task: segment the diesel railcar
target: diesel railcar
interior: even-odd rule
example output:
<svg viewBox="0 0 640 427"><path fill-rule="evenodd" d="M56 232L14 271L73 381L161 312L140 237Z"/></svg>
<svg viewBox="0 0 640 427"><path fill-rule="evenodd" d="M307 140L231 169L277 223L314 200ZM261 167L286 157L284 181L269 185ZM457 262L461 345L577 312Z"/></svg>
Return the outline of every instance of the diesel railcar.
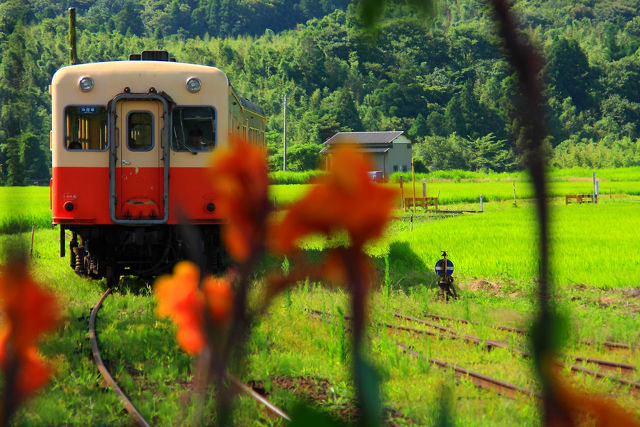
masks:
<svg viewBox="0 0 640 427"><path fill-rule="evenodd" d="M263 109L237 94L220 68L176 62L165 51L147 51L123 61L80 64L61 68L54 74L50 89L52 97L52 126L50 147L52 155L51 203L53 223L60 226L60 253L65 256L65 235L69 234L70 265L77 273L116 282L121 274L151 276L166 272L178 261L194 251L205 256L211 269L220 264L223 253L219 232L225 221L216 210L216 201L210 187L211 178L207 171L210 152L226 145L233 134L256 144L264 144L265 118ZM187 239L181 230L186 221L198 231L198 239Z"/></svg>

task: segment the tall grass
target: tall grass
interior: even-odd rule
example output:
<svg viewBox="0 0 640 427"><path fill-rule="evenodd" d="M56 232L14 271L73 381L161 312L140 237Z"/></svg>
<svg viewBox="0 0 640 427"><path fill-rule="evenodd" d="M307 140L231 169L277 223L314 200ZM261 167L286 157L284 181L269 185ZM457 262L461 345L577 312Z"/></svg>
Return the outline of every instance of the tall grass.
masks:
<svg viewBox="0 0 640 427"><path fill-rule="evenodd" d="M315 178L326 173L321 170L310 170L308 171L295 172L289 171L277 171L269 173L269 178L272 184L280 185L283 184L289 185L294 184L306 184L311 182Z"/></svg>
<svg viewBox="0 0 640 427"><path fill-rule="evenodd" d="M594 171L601 182L616 181L640 181L640 167L628 167L626 168L604 169L597 170L586 168L556 169L549 169L547 176L547 180L551 182L560 181L571 181L577 179L591 179ZM429 173L416 173L415 177L417 181L426 180L427 182L450 181L460 182L465 181L521 181L530 182L530 177L527 172L522 171L516 172L486 173L467 171L456 169L450 170L436 171ZM411 181L413 175L409 172L399 172L391 174L390 182L395 183L399 182L401 176L405 183Z"/></svg>
<svg viewBox="0 0 640 427"><path fill-rule="evenodd" d="M441 221L418 223L413 232L405 231L389 237L386 244L403 243L407 245L406 251L413 257L420 260L429 268L438 260L441 250L447 250L456 268L456 275L465 279L482 278L491 278L530 282L537 272L537 245L535 212L531 206L494 210L489 205L483 214L446 219ZM640 252L637 247L640 240L640 203L620 203L595 205L556 205L552 207L551 237L553 281L559 285L581 283L603 288L635 286L640 282ZM393 265L404 265L395 261Z"/></svg>
<svg viewBox="0 0 640 427"><path fill-rule="evenodd" d="M52 222L49 199L49 187L0 187L0 234L15 233L30 230L34 224L37 228L41 228L50 227Z"/></svg>
<svg viewBox="0 0 640 427"><path fill-rule="evenodd" d="M481 193L485 202L496 201L513 200L513 186L515 182L517 199L529 199L535 197L531 181L495 181L462 181L458 182L446 181L432 181L426 182L426 196L431 197L439 196L439 204L467 203L478 202ZM593 186L590 180L559 180L550 182L548 193L549 197L560 197L573 194L591 194ZM640 181L601 181L599 187L601 196L612 194L640 195ZM413 197L413 186L410 181L404 183L404 197ZM417 180L415 185L417 197L422 197L422 183ZM386 184L399 188L399 184Z"/></svg>

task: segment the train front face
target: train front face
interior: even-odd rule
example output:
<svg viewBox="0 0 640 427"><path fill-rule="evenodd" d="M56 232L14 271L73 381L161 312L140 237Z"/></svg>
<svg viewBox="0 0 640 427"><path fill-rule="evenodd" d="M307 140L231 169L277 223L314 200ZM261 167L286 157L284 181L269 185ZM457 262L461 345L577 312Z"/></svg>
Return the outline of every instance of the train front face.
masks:
<svg viewBox="0 0 640 427"><path fill-rule="evenodd" d="M202 228L203 245L218 245L220 217L216 211L207 173L208 153L227 143L230 88L225 74L217 68L164 61L121 61L67 66L55 73L52 83L52 128L51 141L52 163L51 202L54 223L73 233L71 244L71 265L77 272L102 277L113 271L152 275L166 270L177 259L184 257L189 243L182 241L175 226L186 219Z"/></svg>

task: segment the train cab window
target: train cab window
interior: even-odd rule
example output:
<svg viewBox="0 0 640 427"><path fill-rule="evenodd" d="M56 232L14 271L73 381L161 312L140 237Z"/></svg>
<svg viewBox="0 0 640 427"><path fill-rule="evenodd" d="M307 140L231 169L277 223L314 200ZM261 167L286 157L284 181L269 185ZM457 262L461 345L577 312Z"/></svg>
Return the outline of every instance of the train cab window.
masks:
<svg viewBox="0 0 640 427"><path fill-rule="evenodd" d="M197 152L210 151L215 147L216 141L216 119L215 110L210 107L176 107L173 111L173 130L172 147L175 151L190 152Z"/></svg>
<svg viewBox="0 0 640 427"><path fill-rule="evenodd" d="M100 151L107 149L107 112L105 107L99 106L69 106L65 108L65 121L64 140L65 148L69 150Z"/></svg>
<svg viewBox="0 0 640 427"><path fill-rule="evenodd" d="M135 151L147 151L152 149L153 145L153 115L149 112L129 112L127 120L127 126L128 132L127 145L130 150Z"/></svg>

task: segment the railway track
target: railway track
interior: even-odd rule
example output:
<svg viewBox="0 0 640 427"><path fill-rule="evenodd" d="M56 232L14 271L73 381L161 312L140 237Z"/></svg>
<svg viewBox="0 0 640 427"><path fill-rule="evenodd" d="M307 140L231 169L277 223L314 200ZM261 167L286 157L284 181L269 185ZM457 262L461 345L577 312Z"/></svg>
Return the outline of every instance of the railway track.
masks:
<svg viewBox="0 0 640 427"><path fill-rule="evenodd" d="M596 346L600 345L614 351L619 350L624 350L633 351L640 350L640 346L630 346L628 344L610 341L604 341L598 342L591 339L582 339L579 343L591 346ZM456 322L473 325L478 323L468 321L467 319L455 318L434 314L426 314L425 316L432 319L443 321ZM500 330L516 333L522 335L528 335L529 331L525 329L501 325L488 325L489 327Z"/></svg>
<svg viewBox="0 0 640 427"><path fill-rule="evenodd" d="M446 339L457 340L482 347L486 351L490 351L495 348L502 348L519 355L524 358L529 358L530 354L527 351L510 346L507 342L492 340L486 340L470 335L461 335L454 329L439 325L433 324L424 320L410 317L413 320L437 330L437 333L431 330L414 328L407 326L393 324L386 322L380 322L380 325L388 329L416 334L425 335L440 339ZM574 364L570 364L559 361L555 361L556 365L560 368L567 368L572 374L580 373L595 377L599 379L606 379L612 383L620 387L628 387L630 393L636 394L640 394L640 383L623 378L619 378L602 372L590 369ZM635 372L636 367L633 365L597 359L575 356L563 355L574 360L596 364L602 369L611 370L618 372L627 374ZM310 309L310 313L323 316L333 316L332 314L320 310ZM352 320L351 316L344 315L345 320ZM399 313L394 313L400 316L405 316Z"/></svg>
<svg viewBox="0 0 640 427"><path fill-rule="evenodd" d="M465 368L446 361L428 357L414 350L406 344L400 341L396 341L396 346L400 348L407 354L413 357L425 359L431 365L446 371L452 371L458 379L464 378L470 380L476 387L484 389L515 400L521 397L533 398L540 398L540 395L535 391L506 382ZM315 318L327 322L326 316L333 316L332 314L318 310L310 309L306 311ZM351 316L344 316L345 320L350 320ZM398 329L404 330L402 327Z"/></svg>
<svg viewBox="0 0 640 427"><path fill-rule="evenodd" d="M122 403L124 407L136 423L140 426L149 427L148 423L135 407L114 379L104 364L99 350L95 325L98 313L108 295L113 291L110 287L102 295L96 305L92 308L89 323L89 333L94 361L103 378L108 385L116 394ZM290 417L283 411L231 374L227 373L227 377L231 383L243 392L262 405L270 412L283 419L290 422Z"/></svg>
<svg viewBox="0 0 640 427"><path fill-rule="evenodd" d="M637 369L634 365L587 357L578 356L566 354L560 354L562 357L580 362L595 364L602 369L610 371L619 372L626 375L633 375ZM393 315L397 318L417 323L446 332L453 335L458 335L458 331L454 329L429 322L425 320L405 315L394 311ZM524 350L518 349L511 346L507 342L495 340L486 340L484 345L490 350L493 348L502 348L509 349L515 353L527 358L531 357L530 353ZM480 345L484 341L478 337L470 335L463 335L463 339Z"/></svg>

